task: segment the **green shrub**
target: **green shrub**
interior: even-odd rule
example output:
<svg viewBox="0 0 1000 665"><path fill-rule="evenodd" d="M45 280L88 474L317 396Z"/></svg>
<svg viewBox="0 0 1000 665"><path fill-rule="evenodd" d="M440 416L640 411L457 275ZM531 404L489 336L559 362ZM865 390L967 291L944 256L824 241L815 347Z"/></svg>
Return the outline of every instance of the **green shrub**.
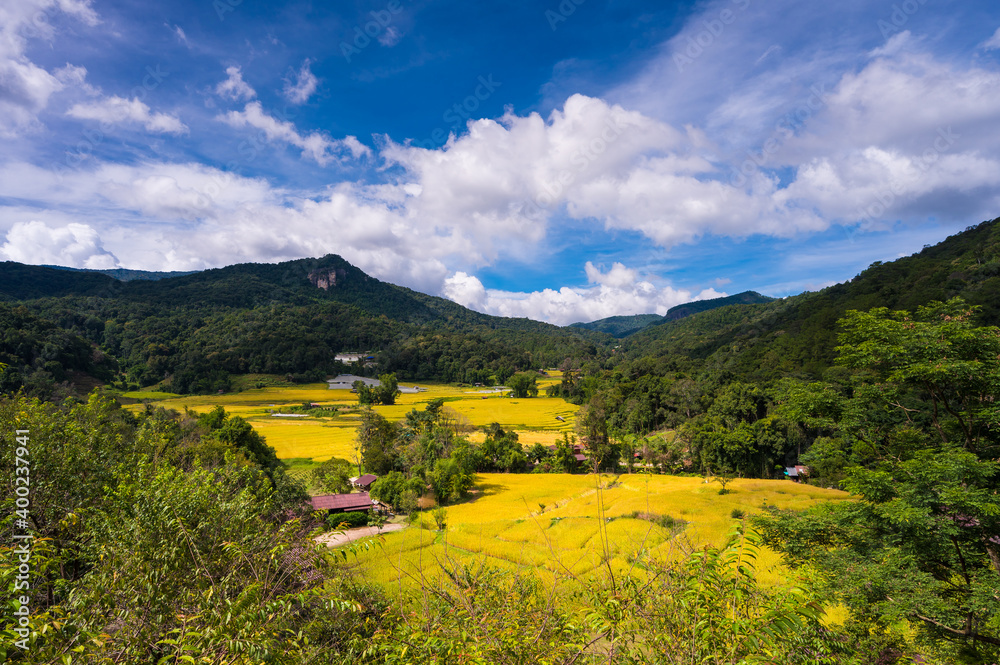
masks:
<svg viewBox="0 0 1000 665"><path fill-rule="evenodd" d="M369 517L367 512L363 511L340 513L332 513L327 516L326 523L330 529L347 528L353 528L367 526Z"/></svg>

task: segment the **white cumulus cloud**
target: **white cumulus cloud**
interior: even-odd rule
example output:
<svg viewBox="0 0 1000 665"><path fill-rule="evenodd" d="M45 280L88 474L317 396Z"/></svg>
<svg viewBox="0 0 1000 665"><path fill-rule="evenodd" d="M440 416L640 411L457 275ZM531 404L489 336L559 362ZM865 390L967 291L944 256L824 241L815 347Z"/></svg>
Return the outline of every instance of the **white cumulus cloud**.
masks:
<svg viewBox="0 0 1000 665"><path fill-rule="evenodd" d="M112 96L97 101L74 104L66 114L79 119L94 120L111 125L126 123L134 123L142 125L147 131L155 133L184 134L188 132L188 128L177 116L161 113L153 113L148 105L136 98L128 99L117 96Z"/></svg>
<svg viewBox="0 0 1000 665"><path fill-rule="evenodd" d="M309 157L322 166L350 154L354 159L370 154L371 150L359 142L356 137L350 136L340 140L332 139L316 131L304 136L299 133L291 122L279 120L265 112L260 102L249 102L242 111L231 111L226 114L217 116L217 120L221 121L235 128L251 127L261 130L269 141L277 141L286 143L301 149L303 157Z"/></svg>
<svg viewBox="0 0 1000 665"><path fill-rule="evenodd" d="M6 241L0 247L0 253L9 260L22 263L38 265L42 264L95 269L118 268L119 264L117 257L103 248L101 240L96 230L85 224L71 223L63 227L53 228L41 221L18 222L6 233Z"/></svg>
<svg viewBox="0 0 1000 665"><path fill-rule="evenodd" d="M256 91L243 79L240 66L231 66L226 69L227 79L219 83L215 89L216 94L222 97L234 100L249 100L256 97Z"/></svg>
<svg viewBox="0 0 1000 665"><path fill-rule="evenodd" d="M37 114L47 107L51 96L65 87L66 83L24 55L30 39L52 40L56 33L49 21L50 14L57 11L69 14L89 26L98 24L98 18L87 0L20 0L0 3L0 137L15 137L26 129L39 128Z"/></svg>
<svg viewBox="0 0 1000 665"><path fill-rule="evenodd" d="M303 63L299 71L294 74L294 83L291 79L287 80L283 93L286 99L293 104L305 104L316 90L318 86L319 80L310 70L311 60L306 59Z"/></svg>
<svg viewBox="0 0 1000 665"><path fill-rule="evenodd" d="M566 287L529 292L515 292L487 289L477 277L460 271L446 278L441 294L462 305L487 314L512 317L525 317L549 322L558 325L592 321L612 316L654 313L662 315L673 306L697 300L721 297L727 295L710 288L694 293L688 290L656 285L640 277L636 271L616 262L606 273L587 261L585 271L592 286L575 288Z"/></svg>

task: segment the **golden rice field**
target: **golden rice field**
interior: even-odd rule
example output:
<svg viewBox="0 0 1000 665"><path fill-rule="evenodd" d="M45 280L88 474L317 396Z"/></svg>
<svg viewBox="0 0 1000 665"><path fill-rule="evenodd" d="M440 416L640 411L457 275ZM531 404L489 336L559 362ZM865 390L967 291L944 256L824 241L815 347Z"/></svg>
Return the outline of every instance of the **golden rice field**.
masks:
<svg viewBox="0 0 1000 665"><path fill-rule="evenodd" d="M783 508L804 508L824 500L846 500L846 493L783 481L736 480L729 486L734 492L720 497L718 484L706 484L703 479L652 475L603 476L550 474L480 474L477 484L478 493L469 501L446 507L448 528L443 532L413 526L384 536L379 546L361 552L348 565L369 579L391 588L412 589L440 574L440 564L446 561L482 562L535 572L548 584L561 586L572 577L584 578L596 572L607 546L611 567L619 573L629 568L638 552L667 558L680 547L723 543L734 524L732 510L757 511L765 504ZM161 393L129 393L125 395L168 408L204 413L218 405L247 419L276 450L279 458L290 461L292 475L306 475L313 464L335 456L353 460L358 415L356 394L330 390L324 384L260 388L224 395L179 397ZM551 445L573 429L578 407L556 398L511 399L482 389L418 382L424 392L399 395L396 405L374 407L388 419L401 420L410 409L420 409L438 397L477 428L495 422L518 433L522 445ZM758 575L764 584L779 584L786 574L777 555L766 550L760 554ZM327 417L277 418L270 414L307 402L341 409ZM645 520L630 518L634 512L665 515L688 522L678 534ZM538 382L541 387L560 378L555 374ZM484 434L477 430L469 438L482 442ZM433 521L425 514L423 520L428 526Z"/></svg>
<svg viewBox="0 0 1000 665"><path fill-rule="evenodd" d="M125 393L126 397L148 401L156 405L181 411L188 409L202 414L221 404L229 413L246 418L275 450L280 459L310 459L317 463L333 457L354 459L355 437L359 414L345 412L358 406L356 395L345 390L331 390L322 383L296 386L275 386L219 395L178 397L167 393L139 392ZM559 398L538 397L527 399L512 399L486 389L432 383L416 382L422 392L401 394L394 406L378 406L374 409L390 420L402 420L411 409L422 409L432 400L444 397L446 407L453 409L467 419L472 426L481 427L494 422L518 432L520 443L529 446L537 442L550 446L566 432L572 432L578 407ZM339 407L342 412L326 417L274 417L271 412L281 412L283 407L300 406L304 403L316 403L324 407ZM553 373L539 381L540 388L559 380L559 373ZM404 381L407 387L415 384ZM132 409L143 408L133 404Z"/></svg>
<svg viewBox="0 0 1000 665"><path fill-rule="evenodd" d="M447 507L447 527L444 533L414 526L383 536L380 546L361 552L351 566L370 580L392 587L411 588L439 574L441 563L450 560L482 562L536 572L550 585L575 577L584 578L597 572L606 546L612 568L619 572L629 568L637 553L644 552L654 557L670 557L684 542L690 546L724 543L735 523L731 515L735 508L748 513L761 510L765 504L782 508L803 509L824 500L846 500L847 493L784 481L733 480L730 494L718 495L719 485L696 478L638 474L617 476L516 474L480 474L478 486L480 492L470 501ZM785 574L777 554L764 550L759 560L759 578L763 584L777 584ZM629 517L635 512L670 516L688 522L678 534L650 522ZM427 514L421 519L430 526L431 521Z"/></svg>

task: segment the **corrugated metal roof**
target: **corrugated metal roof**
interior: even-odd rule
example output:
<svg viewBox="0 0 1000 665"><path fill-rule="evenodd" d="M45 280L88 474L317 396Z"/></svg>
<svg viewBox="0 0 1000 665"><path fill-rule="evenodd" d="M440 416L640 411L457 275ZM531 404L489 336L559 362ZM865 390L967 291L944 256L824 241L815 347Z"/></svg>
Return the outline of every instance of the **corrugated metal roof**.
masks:
<svg viewBox="0 0 1000 665"><path fill-rule="evenodd" d="M354 481L356 485L362 486L366 486L371 484L376 481L378 477L372 474L364 474L358 478Z"/></svg>
<svg viewBox="0 0 1000 665"><path fill-rule="evenodd" d="M359 510L366 510L372 508L372 502L367 492L361 492L357 493L315 496L310 499L314 510L335 510L343 512L347 512Z"/></svg>

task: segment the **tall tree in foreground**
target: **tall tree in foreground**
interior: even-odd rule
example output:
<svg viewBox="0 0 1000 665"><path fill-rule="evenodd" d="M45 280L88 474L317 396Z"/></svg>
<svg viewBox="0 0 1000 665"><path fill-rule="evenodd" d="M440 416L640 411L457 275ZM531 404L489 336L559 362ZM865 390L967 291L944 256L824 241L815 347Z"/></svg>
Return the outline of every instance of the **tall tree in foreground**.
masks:
<svg viewBox="0 0 1000 665"><path fill-rule="evenodd" d="M824 572L830 591L850 608L854 625L868 635L882 635L905 620L917 631L915 650L947 662L994 663L1000 655L1000 580L1000 405L994 399L1000 389L1000 328L972 326L973 310L958 299L921 308L916 315L879 308L866 313L851 311L843 321L839 363L859 372L852 398L847 401L840 426L852 443L852 462L843 485L859 500L820 507L803 514L778 513L757 521L769 543L781 549L795 562L815 564Z"/></svg>

